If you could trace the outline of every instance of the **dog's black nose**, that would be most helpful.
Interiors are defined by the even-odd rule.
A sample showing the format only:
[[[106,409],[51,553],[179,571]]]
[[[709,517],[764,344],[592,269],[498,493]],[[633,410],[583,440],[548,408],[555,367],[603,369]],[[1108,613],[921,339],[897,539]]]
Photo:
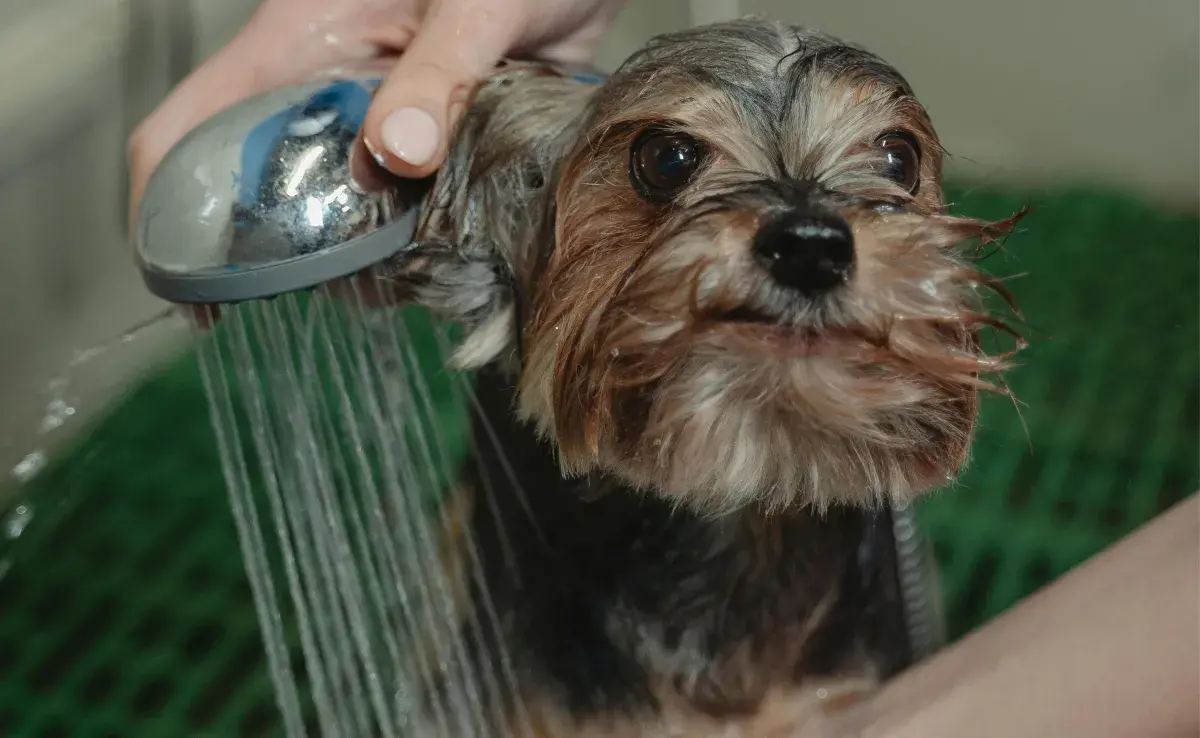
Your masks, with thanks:
[[[848,224],[841,218],[830,215],[816,216],[804,213],[789,213],[769,221],[761,227],[756,235],[753,247],[756,257],[768,270],[778,284],[810,296],[829,291],[845,284],[849,279],[854,263],[853,235]]]

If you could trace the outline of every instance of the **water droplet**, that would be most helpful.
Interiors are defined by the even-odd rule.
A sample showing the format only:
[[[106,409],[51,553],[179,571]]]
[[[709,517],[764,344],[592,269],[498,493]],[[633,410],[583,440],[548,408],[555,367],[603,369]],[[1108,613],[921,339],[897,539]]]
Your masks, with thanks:
[[[47,460],[44,452],[40,450],[35,450],[26,456],[13,467],[11,474],[18,482],[26,482],[30,480],[44,468]]]
[[[611,351],[610,354],[612,358],[618,358],[620,354],[620,350],[619,349],[614,347]]]
[[[20,536],[32,520],[34,511],[32,506],[27,504],[18,504],[5,518],[2,528],[6,537],[10,540],[14,540]]]
[[[41,434],[46,434],[59,428],[71,417],[76,413],[76,409],[61,398],[57,398],[48,403],[46,414],[43,419],[39,430]]]

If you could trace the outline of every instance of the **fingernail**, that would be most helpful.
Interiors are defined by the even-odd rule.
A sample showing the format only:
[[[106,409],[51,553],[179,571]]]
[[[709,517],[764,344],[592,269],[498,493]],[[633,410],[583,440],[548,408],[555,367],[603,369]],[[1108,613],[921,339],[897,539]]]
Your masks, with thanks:
[[[421,109],[408,107],[399,109],[387,116],[381,126],[381,137],[384,144],[393,155],[414,166],[420,166],[431,160],[438,148],[440,131],[437,122],[427,113]]]

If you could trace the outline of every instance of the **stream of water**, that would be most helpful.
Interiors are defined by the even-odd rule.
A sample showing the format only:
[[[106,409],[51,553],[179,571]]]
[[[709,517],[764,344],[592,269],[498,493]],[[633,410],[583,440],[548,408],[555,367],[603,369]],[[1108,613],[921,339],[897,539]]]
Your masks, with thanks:
[[[357,292],[335,296],[325,290],[223,307],[217,327],[201,332],[198,351],[223,467],[284,724],[290,738],[318,733],[329,738],[391,737],[413,735],[464,738],[497,734],[529,735],[528,723],[491,709],[514,700],[512,671],[470,647],[498,629],[495,612],[465,612],[462,604],[476,553],[469,535],[452,536],[436,504],[451,483],[464,439],[462,418],[470,390],[465,377],[451,376],[438,366],[449,338],[441,333],[416,337],[399,309]],[[292,661],[293,643],[299,643],[300,663]]]

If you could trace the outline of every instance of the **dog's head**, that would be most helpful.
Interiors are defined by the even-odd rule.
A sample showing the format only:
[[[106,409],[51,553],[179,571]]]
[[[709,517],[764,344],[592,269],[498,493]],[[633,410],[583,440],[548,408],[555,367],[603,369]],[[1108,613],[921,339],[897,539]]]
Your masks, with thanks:
[[[479,91],[435,191],[416,254],[397,276],[420,300],[467,325],[470,333],[457,358],[462,366],[504,361],[519,377],[519,412],[556,444],[567,473],[602,472],[701,510],[720,511],[755,502],[773,506],[904,499],[950,479],[965,461],[985,375],[1002,369],[1003,358],[983,352],[977,329],[993,322],[980,310],[978,289],[996,286],[964,261],[963,242],[992,240],[1012,226],[944,215],[940,178],[943,153],[927,114],[900,73],[876,56],[818,32],[748,19],[656,38],[598,88],[534,68],[503,69]]]

